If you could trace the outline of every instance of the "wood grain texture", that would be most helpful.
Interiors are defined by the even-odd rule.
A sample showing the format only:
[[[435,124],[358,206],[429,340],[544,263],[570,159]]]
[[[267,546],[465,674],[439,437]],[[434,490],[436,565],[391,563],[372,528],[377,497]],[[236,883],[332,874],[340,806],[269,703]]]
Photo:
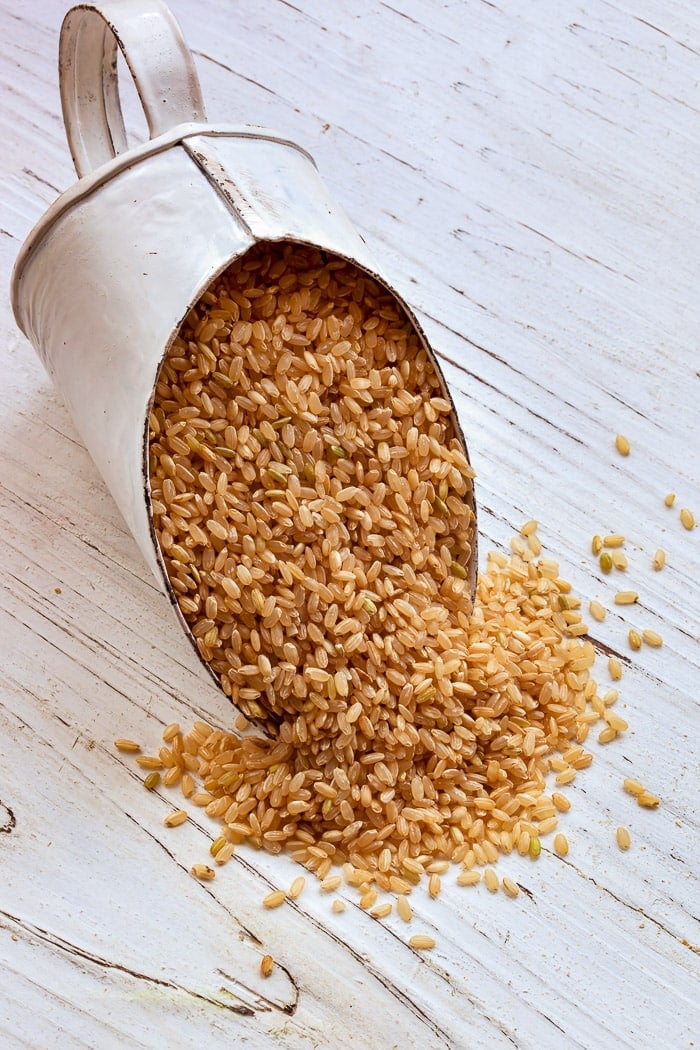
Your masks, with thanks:
[[[475,0],[334,4],[313,0],[261,0],[225,6],[213,0],[171,0],[197,61],[210,120],[260,122],[302,143],[438,346],[476,465],[482,550],[503,545],[526,517],[539,518],[544,544],[585,599],[597,597],[612,611],[593,633],[602,653],[598,676],[607,683],[604,654],[619,651],[626,666],[618,706],[631,731],[607,748],[592,745],[596,760],[569,791],[574,806],[562,822],[572,850],[562,861],[546,842],[540,863],[510,857],[499,866],[524,887],[518,900],[455,886],[450,875],[437,902],[417,894],[415,929],[435,933],[437,948],[423,956],[407,947],[407,928],[395,917],[377,923],[352,905],[340,916],[311,885],[296,904],[266,913],[259,902],[270,887],[290,884],[292,862],[241,850],[211,885],[196,884],[188,867],[204,858],[215,828],[199,811],[192,825],[167,831],[168,792],[145,793],[131,761],[114,752],[113,738],[129,734],[154,747],[166,722],[229,719],[227,704],[195,662],[38,361],[2,305],[0,432],[2,531],[0,538],[0,1046],[9,1047],[229,1046],[302,1048],[689,1047],[697,1040],[697,769],[699,532],[681,528],[677,508],[688,505],[700,520],[698,461],[700,216],[697,207],[700,11],[690,0],[592,0],[587,4]],[[19,245],[47,205],[74,180],[60,116],[55,54],[63,1],[0,2],[1,261],[6,287]],[[638,607],[612,607],[616,581],[597,574],[589,537],[612,530],[628,535],[629,583],[642,595]],[[625,775],[640,775],[663,799],[659,812],[642,811],[620,788]],[[661,631],[665,647],[631,654],[625,642],[630,625]],[[615,826],[630,827],[634,845],[625,855],[614,846]],[[623,460],[612,447],[616,431],[629,436],[633,453]],[[259,977],[260,958],[268,951],[279,962],[272,978]],[[667,568],[655,574],[650,560],[659,545],[667,550]],[[143,126],[130,94],[131,131]],[[679,493],[674,509],[662,505],[668,491]]]

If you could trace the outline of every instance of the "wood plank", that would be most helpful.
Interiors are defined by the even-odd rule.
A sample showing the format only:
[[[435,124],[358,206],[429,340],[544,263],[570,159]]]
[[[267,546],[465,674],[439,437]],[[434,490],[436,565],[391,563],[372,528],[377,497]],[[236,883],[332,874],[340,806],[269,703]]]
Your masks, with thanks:
[[[114,737],[132,734],[154,748],[165,723],[230,719],[226,701],[203,673],[146,570],[65,410],[5,305],[0,306],[4,381],[0,385],[0,566],[0,859],[3,875],[0,893],[0,1041],[4,1047],[143,1046],[194,1044],[299,1047],[607,1047],[689,1046],[700,1025],[697,1004],[697,764],[694,753],[698,706],[699,536],[680,527],[679,506],[700,510],[697,433],[699,217],[694,203],[699,162],[697,64],[700,17],[696,4],[592,0],[584,9],[552,0],[540,4],[424,2],[330,5],[317,0],[265,0],[234,10],[210,0],[171,0],[197,60],[210,119],[270,124],[311,150],[325,179],[423,321],[442,358],[477,469],[481,548],[504,547],[524,519],[537,517],[546,549],[586,601],[597,596],[610,611],[592,633],[601,654],[597,674],[607,688],[607,651],[619,652],[625,666],[618,706],[631,730],[611,746],[590,745],[596,760],[571,786],[572,810],[562,820],[572,851],[558,859],[546,839],[540,862],[513,856],[498,866],[522,885],[518,900],[458,886],[448,874],[438,901],[416,893],[411,931],[395,915],[378,923],[357,908],[351,895],[342,916],[311,883],[297,903],[269,913],[259,903],[271,886],[287,886],[298,870],[289,860],[240,849],[212,884],[200,885],[189,874],[190,865],[205,858],[216,827],[200,810],[185,827],[167,830],[161,820],[176,800],[168,791],[145,792],[131,760],[114,752]],[[65,4],[38,0],[26,11],[0,0],[0,126],[1,260],[6,286],[20,242],[58,192],[75,179],[62,130],[56,68],[57,35]],[[626,534],[630,570],[604,577],[590,552],[591,535],[610,531]],[[659,812],[642,811],[620,786],[626,775],[641,776],[663,799]],[[665,647],[631,653],[626,638],[630,626],[661,631]],[[421,956],[405,944],[413,928],[435,933],[437,949]],[[638,606],[614,607],[611,594],[624,584],[640,590]],[[613,841],[617,824],[631,828],[633,847],[623,855]],[[628,434],[633,453],[623,460],[612,447],[616,431]],[[259,959],[268,950],[279,963],[272,978],[259,976]],[[650,560],[659,545],[667,549],[667,567],[654,573]],[[143,125],[130,93],[127,122],[133,134]],[[662,504],[668,491],[679,493],[673,509]]]

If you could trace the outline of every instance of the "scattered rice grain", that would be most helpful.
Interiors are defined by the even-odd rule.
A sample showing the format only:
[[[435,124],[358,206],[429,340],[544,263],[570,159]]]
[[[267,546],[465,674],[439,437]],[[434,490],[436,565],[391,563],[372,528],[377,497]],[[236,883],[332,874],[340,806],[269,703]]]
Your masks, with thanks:
[[[262,899],[263,908],[269,909],[273,909],[278,907],[284,903],[286,899],[286,891],[282,890],[278,890],[272,892]]]
[[[431,874],[428,883],[428,890],[429,894],[432,898],[436,898],[439,894],[441,889],[441,881],[440,876],[436,874]]]
[[[146,755],[137,755],[136,762],[140,768],[150,770],[161,770],[163,767],[163,763],[159,757]]]
[[[628,561],[624,552],[620,550],[614,550],[611,555],[614,567],[620,571],[625,571],[628,567]]]
[[[163,822],[165,826],[171,828],[179,826],[185,823],[189,817],[185,810],[180,809],[172,812],[165,817]]]
[[[401,919],[406,922],[410,922],[413,916],[413,911],[409,899],[404,895],[399,895],[396,902],[397,912]]]
[[[642,630],[642,640],[648,645],[655,648],[661,647],[663,644],[663,637],[658,633],[649,629]]]
[[[639,632],[634,629],[630,629],[628,633],[628,639],[630,647],[633,651],[638,651],[642,645],[642,638]]]
[[[378,898],[377,890],[370,888],[363,893],[360,898],[359,903],[360,908],[367,910],[374,906]]]
[[[136,753],[141,750],[140,745],[136,742],[127,738],[119,738],[114,741],[114,746],[120,751],[124,753]]]
[[[618,733],[626,732],[628,728],[628,722],[615,712],[606,709],[605,718],[610,728],[614,730]]]
[[[631,840],[630,832],[625,827],[619,826],[616,831],[616,838],[618,846],[622,851],[626,851],[630,848]]]
[[[563,857],[568,855],[569,849],[568,841],[565,835],[559,832],[555,837],[553,843],[555,851],[558,855]]]
[[[297,876],[293,881],[288,891],[289,898],[295,900],[301,895],[305,887],[306,881],[303,876]]]
[[[216,875],[216,871],[209,866],[204,864],[194,864],[191,869],[191,874],[200,881],[212,881]]]
[[[427,935],[415,935],[410,938],[408,943],[412,948],[420,950],[428,950],[434,948],[436,943],[434,937]]]
[[[622,674],[622,666],[619,659],[611,656],[608,660],[608,670],[611,678],[615,681],[621,680]]]
[[[369,914],[372,918],[377,919],[385,918],[392,913],[393,907],[392,903],[388,902],[385,902],[371,909]]]
[[[609,552],[603,551],[600,555],[599,562],[601,570],[604,574],[608,574],[612,571],[613,565],[612,558]]]
[[[680,520],[684,528],[689,531],[695,528],[695,519],[693,514],[688,508],[682,508],[680,511]]]
[[[502,886],[505,893],[512,898],[516,898],[519,894],[520,891],[518,886],[509,876],[504,876],[502,879]]]
[[[494,893],[498,891],[500,883],[498,875],[493,868],[489,867],[485,869],[483,876],[483,880],[488,890],[492,893]]]

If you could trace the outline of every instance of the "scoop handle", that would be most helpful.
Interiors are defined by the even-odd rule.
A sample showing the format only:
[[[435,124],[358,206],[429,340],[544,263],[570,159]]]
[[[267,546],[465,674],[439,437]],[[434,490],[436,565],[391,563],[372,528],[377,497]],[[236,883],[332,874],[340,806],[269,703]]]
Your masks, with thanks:
[[[82,177],[128,148],[120,101],[117,71],[117,47],[121,50],[133,79],[145,114],[150,138],[154,138],[178,124],[206,120],[199,81],[192,57],[174,16],[163,0],[108,0],[100,2],[79,4],[68,12],[62,24],[59,46],[59,78],[62,109],[68,143],[78,176]]]

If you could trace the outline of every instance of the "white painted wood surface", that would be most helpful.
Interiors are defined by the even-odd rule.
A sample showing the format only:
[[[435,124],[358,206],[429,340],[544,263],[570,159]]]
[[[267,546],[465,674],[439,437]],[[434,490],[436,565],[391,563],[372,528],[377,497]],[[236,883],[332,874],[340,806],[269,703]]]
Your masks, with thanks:
[[[416,928],[436,930],[437,949],[421,958],[405,945],[408,930],[397,918],[376,922],[353,906],[338,917],[313,886],[295,904],[268,914],[259,905],[265,891],[292,880],[292,863],[242,850],[209,886],[195,883],[187,869],[205,856],[212,830],[206,819],[172,832],[162,827],[167,794],[150,794],[110,742],[124,733],[155,747],[165,722],[231,718],[225,701],[198,667],[29,345],[15,328],[7,301],[1,308],[0,489],[4,527],[0,541],[0,1043],[2,1047],[232,1046],[302,1048],[689,1047],[697,1044],[697,759],[699,534],[680,527],[679,506],[700,511],[698,479],[699,62],[700,12],[693,0],[592,0],[375,2],[171,0],[197,61],[210,119],[245,120],[277,127],[310,149],[327,181],[440,347],[478,472],[482,549],[506,543],[523,519],[537,517],[545,544],[582,596],[611,604],[618,580],[597,575],[589,544],[593,532],[622,531],[629,537],[629,584],[641,593],[639,607],[613,610],[592,634],[626,660],[619,709],[631,724],[625,738],[595,752],[595,761],[570,791],[574,806],[563,822],[572,850],[567,858],[505,859],[499,867],[527,888],[516,901],[446,882],[440,900],[416,899]],[[74,180],[60,117],[55,54],[63,1],[0,2],[1,258],[5,287],[20,243],[48,203]],[[641,776],[663,799],[659,812],[642,811],[620,788],[629,774]],[[624,639],[630,625],[660,630],[665,648],[631,654]],[[633,848],[622,855],[613,842],[617,824],[631,827]],[[668,551],[667,569],[654,574],[650,559],[659,545]],[[279,961],[272,979],[258,976],[265,951]],[[613,451],[618,430],[633,442],[628,460]],[[673,510],[662,505],[668,491],[679,493]]]

